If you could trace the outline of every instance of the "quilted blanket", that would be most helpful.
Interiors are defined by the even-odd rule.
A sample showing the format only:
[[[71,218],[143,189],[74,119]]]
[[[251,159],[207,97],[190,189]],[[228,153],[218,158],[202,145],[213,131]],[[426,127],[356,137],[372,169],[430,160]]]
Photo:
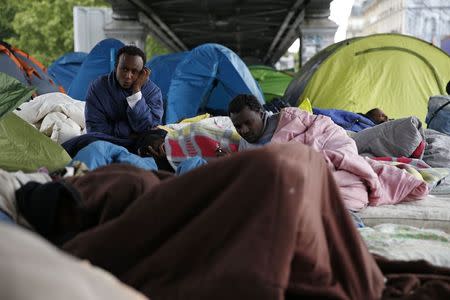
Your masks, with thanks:
[[[62,93],[48,93],[39,96],[28,102],[23,103],[18,109],[14,110],[14,113],[24,120],[36,127],[41,132],[48,136],[54,141],[61,144],[70,139],[85,132],[84,102],[73,99],[67,95]]]
[[[420,158],[423,156],[423,152],[425,145],[424,131],[421,123],[419,119],[415,117],[409,117],[395,120],[380,124],[371,128],[366,129],[351,135],[351,137],[355,140],[359,153],[379,157],[385,156],[402,157],[409,157]],[[422,150],[416,153],[416,149]]]
[[[440,230],[426,229],[422,229],[406,225],[386,224],[382,224],[369,228],[371,227],[358,228],[368,248],[371,253],[377,254],[392,260],[401,260],[406,261],[423,259],[437,266],[450,267],[450,235]]]
[[[170,130],[165,139],[165,148],[168,161],[175,170],[181,162],[191,157],[199,156],[208,161],[216,158],[216,151],[218,147],[228,152],[237,152],[240,140],[241,139],[238,133],[233,129],[226,129],[213,124],[207,124],[200,122],[196,123],[191,123],[177,130]]]

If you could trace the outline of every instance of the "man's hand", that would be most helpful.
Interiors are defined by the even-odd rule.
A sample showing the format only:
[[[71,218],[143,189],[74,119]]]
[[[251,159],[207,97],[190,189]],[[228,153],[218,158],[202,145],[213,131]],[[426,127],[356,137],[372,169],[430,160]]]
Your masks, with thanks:
[[[133,93],[137,93],[137,92],[141,91],[142,86],[146,83],[151,73],[151,70],[144,66],[137,79],[134,83],[132,87]]]
[[[230,155],[231,153],[228,152],[221,148],[220,145],[218,145],[215,152],[217,158],[218,157],[222,157]]]

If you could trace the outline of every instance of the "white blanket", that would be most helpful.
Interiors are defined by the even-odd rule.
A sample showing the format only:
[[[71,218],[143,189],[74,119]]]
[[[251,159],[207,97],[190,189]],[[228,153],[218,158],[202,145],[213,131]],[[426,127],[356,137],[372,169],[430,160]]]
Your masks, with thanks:
[[[67,95],[62,93],[48,93],[39,96],[28,102],[23,103],[18,109],[14,110],[14,113],[27,122],[35,126],[38,130],[46,135],[59,144],[61,144],[68,140],[85,132],[85,121],[84,112],[85,102],[73,99]]]

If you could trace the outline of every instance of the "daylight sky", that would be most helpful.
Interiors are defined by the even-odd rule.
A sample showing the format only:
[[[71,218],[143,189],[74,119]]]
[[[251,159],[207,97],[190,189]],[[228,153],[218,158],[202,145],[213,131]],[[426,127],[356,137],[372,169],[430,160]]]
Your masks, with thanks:
[[[339,25],[338,29],[336,33],[334,41],[337,42],[345,39],[348,20],[350,15],[352,6],[353,6],[354,0],[333,0],[330,4],[330,16],[329,18],[333,21]],[[291,52],[298,52],[299,44],[298,38],[291,46],[288,51]]]

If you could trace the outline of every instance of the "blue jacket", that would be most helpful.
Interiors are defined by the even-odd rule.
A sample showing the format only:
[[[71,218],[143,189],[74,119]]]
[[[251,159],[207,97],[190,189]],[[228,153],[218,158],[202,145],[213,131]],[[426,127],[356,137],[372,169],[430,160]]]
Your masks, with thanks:
[[[85,113],[87,133],[98,132],[115,137],[128,139],[132,133],[142,133],[156,126],[161,124],[163,112],[163,103],[160,89],[150,80],[141,88],[142,98],[132,110],[127,103],[126,97],[132,95],[131,89],[123,89],[118,82],[115,75],[115,70],[109,74],[98,78],[90,85],[86,99]]]

